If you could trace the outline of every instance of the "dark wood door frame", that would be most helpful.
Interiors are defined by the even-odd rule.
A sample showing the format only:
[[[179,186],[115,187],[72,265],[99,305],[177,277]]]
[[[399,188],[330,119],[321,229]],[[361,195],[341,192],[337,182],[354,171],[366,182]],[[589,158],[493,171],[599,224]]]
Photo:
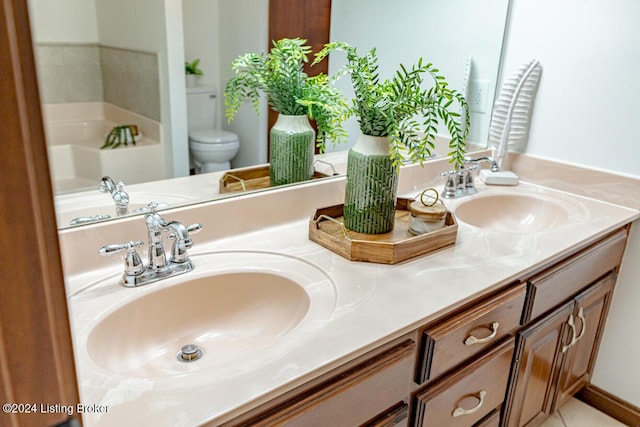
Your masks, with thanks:
[[[314,53],[322,49],[329,40],[330,34],[331,0],[269,0],[269,49],[272,41],[284,38],[305,38]],[[321,73],[328,74],[328,58],[322,62],[312,67],[305,65],[305,72],[311,76]],[[272,127],[277,119],[278,114],[269,108],[268,119],[268,130]]]
[[[3,255],[0,271],[0,404],[35,404],[33,413],[24,413],[24,407],[4,408],[0,416],[0,426],[44,426],[60,424],[68,420],[67,411],[42,412],[40,404],[58,404],[75,409],[79,401],[67,307],[50,178],[30,29],[27,0],[3,0],[0,9],[0,115],[2,123],[0,127],[0,183],[0,251]]]

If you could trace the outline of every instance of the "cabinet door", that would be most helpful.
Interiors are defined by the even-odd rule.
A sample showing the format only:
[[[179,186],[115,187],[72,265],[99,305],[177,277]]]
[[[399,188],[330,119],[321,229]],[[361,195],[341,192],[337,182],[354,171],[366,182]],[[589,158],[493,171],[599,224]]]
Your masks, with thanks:
[[[615,282],[615,274],[612,273],[599,281],[587,290],[576,297],[576,305],[574,311],[574,328],[571,348],[567,351],[560,375],[557,398],[552,411],[559,407],[581,388],[589,383],[596,356]]]
[[[571,339],[570,330],[567,323],[574,313],[574,300],[566,303],[547,316],[521,331],[517,336],[514,362],[512,367],[510,392],[505,409],[505,425],[512,426],[530,426],[537,425],[547,417],[550,412],[555,395],[555,384],[564,354],[562,351],[563,345],[568,345]]]

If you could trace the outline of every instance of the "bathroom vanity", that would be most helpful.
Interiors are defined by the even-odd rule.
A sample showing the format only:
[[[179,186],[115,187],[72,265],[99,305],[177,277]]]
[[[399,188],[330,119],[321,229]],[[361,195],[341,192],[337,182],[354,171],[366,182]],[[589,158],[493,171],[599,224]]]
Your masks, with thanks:
[[[536,425],[589,382],[631,223],[640,217],[638,210],[626,207],[621,193],[615,204],[603,197],[589,198],[584,178],[577,189],[563,175],[566,165],[547,164],[544,187],[536,183],[536,171],[526,172],[539,160],[522,157],[517,163],[522,183],[515,187],[491,187],[480,184],[476,195],[444,202],[454,214],[460,208],[456,245],[394,265],[350,261],[308,240],[308,221],[316,208],[339,204],[344,194],[344,177],[162,212],[166,220],[205,224],[190,253],[196,269],[179,277],[132,289],[116,284],[123,270],[120,260],[100,258],[96,250],[106,244],[147,238],[143,219],[136,218],[60,231],[60,237],[82,403],[108,406],[107,414],[85,414],[84,423],[93,426],[133,423],[161,425],[414,425],[419,426]],[[296,282],[303,293],[273,287],[234,316],[222,313],[221,305],[188,296],[200,283],[219,276],[236,277],[249,271]],[[161,316],[153,311],[151,301],[190,301],[202,323],[210,322],[214,312],[225,326],[208,326],[191,338],[202,345],[203,358],[188,364],[176,361],[176,352],[189,341],[158,338],[162,331],[182,334],[181,321],[154,328],[159,319],[180,315],[164,304]],[[439,174],[450,166],[443,159],[401,169],[399,195],[412,197],[426,187],[443,185]],[[621,188],[620,178],[593,171],[601,192],[609,180]],[[499,204],[498,222],[491,222],[482,205]],[[257,295],[255,283],[237,282],[237,286],[249,286],[242,295]],[[226,226],[210,226],[209,218],[226,218]],[[122,319],[121,329],[105,327],[116,318]],[[233,330],[238,334],[232,341],[219,338]],[[514,222],[510,229],[499,228],[506,221]],[[138,323],[125,313],[139,313]],[[231,291],[212,296],[215,301]]]
[[[621,261],[627,235],[626,226],[561,260],[540,267],[531,275],[474,300],[346,364],[317,380],[304,385],[225,424],[230,425],[307,425],[438,426],[517,426],[538,424],[589,382],[615,282],[616,271]]]

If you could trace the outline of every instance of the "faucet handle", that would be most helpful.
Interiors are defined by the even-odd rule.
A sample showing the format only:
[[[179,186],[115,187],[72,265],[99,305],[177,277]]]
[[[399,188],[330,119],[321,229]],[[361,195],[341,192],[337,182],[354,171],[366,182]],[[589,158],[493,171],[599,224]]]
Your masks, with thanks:
[[[203,225],[200,223],[193,223],[195,224],[191,224],[186,227],[189,234],[196,234],[200,232],[203,228]]]
[[[443,197],[448,198],[452,198],[456,196],[456,176],[457,172],[455,170],[452,170],[441,173],[441,176],[446,177],[446,181],[444,185],[444,188],[442,192]]]
[[[195,223],[185,227],[186,232],[188,233],[187,236],[190,236],[191,234],[195,234],[199,233],[202,229],[203,225],[199,223]],[[178,239],[178,233],[174,231],[174,232],[169,233],[167,237],[170,239]],[[182,239],[185,240],[191,240],[188,238],[186,239]]]
[[[193,246],[193,243],[190,237],[191,234],[196,234],[202,230],[203,226],[200,222],[186,226],[185,228],[187,235],[180,239],[177,232],[170,233],[167,237],[175,240],[172,246],[170,261],[174,263],[183,263],[188,261],[187,250]]]
[[[144,267],[143,263],[136,249],[144,244],[142,241],[130,241],[119,244],[112,244],[103,246],[99,251],[100,256],[110,256],[122,253],[126,251],[125,260],[125,276],[134,276],[142,274]]]
[[[140,210],[145,209],[145,211],[153,213],[156,213],[158,208],[160,207],[160,204],[156,202],[152,201],[145,207]]]

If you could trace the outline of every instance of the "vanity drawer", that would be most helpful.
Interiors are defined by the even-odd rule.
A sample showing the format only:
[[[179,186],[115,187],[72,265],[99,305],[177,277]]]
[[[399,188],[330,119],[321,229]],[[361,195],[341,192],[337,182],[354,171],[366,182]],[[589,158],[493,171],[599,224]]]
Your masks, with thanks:
[[[525,323],[536,318],[571,297],[620,264],[626,243],[627,231],[623,229],[584,250],[529,280],[527,301],[528,313],[525,317]]]
[[[459,371],[431,386],[416,395],[415,414],[415,426],[420,427],[436,426],[459,427],[465,427],[473,425],[501,406],[505,398],[507,385],[514,348],[514,339],[510,338],[471,364],[466,366]]]
[[[421,349],[416,382],[421,384],[442,374],[455,366],[479,353],[500,340],[520,325],[526,293],[526,288],[524,282],[503,292],[498,295],[432,327],[425,329],[422,333]]]

